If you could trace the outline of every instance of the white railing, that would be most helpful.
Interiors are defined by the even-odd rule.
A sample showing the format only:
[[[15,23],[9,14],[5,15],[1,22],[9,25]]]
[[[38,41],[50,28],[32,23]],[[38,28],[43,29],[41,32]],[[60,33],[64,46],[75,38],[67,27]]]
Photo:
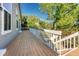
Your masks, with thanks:
[[[61,50],[71,49],[74,48],[78,47],[79,43],[79,32],[77,32],[75,33],[70,35],[63,38],[59,41],[58,41],[53,44],[56,44],[60,42],[61,42],[62,47]]]
[[[61,37],[62,33],[61,31],[52,30],[48,30],[44,29],[44,30],[46,33],[50,33],[51,34],[50,38],[51,42],[51,46],[50,44],[51,47],[49,47],[55,51],[61,50],[60,46],[61,48],[61,43],[57,41],[61,41]],[[57,42],[59,43],[56,43]]]
[[[45,39],[45,44],[46,42],[48,46],[55,51],[59,52],[61,56],[61,51],[69,50],[74,49],[79,46],[79,32],[74,33],[63,38],[61,38],[62,34],[62,32],[60,31],[52,30],[48,30],[44,29],[44,31],[42,31],[43,32],[45,33],[42,33],[41,32],[41,30],[30,29],[30,30],[34,35],[40,39],[42,39],[43,36],[44,41]],[[40,35],[42,34],[42,38]]]
[[[31,27],[29,31],[33,33],[33,36],[34,34],[37,38],[42,39],[40,35],[40,31],[36,29],[32,28]]]
[[[61,31],[56,31],[52,30],[54,31],[50,30],[44,30],[45,32],[50,33],[51,33],[51,38],[50,36],[51,40],[51,44],[52,42],[54,47],[52,47],[55,51],[59,51],[61,55],[61,51],[73,49],[79,46],[79,32],[77,32],[68,36],[67,36],[63,38],[61,38]]]

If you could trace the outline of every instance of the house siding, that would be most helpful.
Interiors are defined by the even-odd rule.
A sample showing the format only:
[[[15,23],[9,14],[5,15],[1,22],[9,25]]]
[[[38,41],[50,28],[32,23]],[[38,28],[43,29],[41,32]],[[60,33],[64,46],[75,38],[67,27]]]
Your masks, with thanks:
[[[1,4],[0,2],[0,6],[1,8]]]
[[[6,46],[7,45],[16,37],[19,32],[17,31],[11,31],[13,32],[6,34],[8,35],[2,35],[0,38],[0,48],[5,48]]]
[[[1,18],[2,20],[1,15],[1,10],[0,13],[0,48],[5,48],[7,44],[8,45],[13,39],[14,38],[19,34],[19,30],[20,29],[16,30],[16,24],[17,26],[16,21],[16,8],[17,4],[13,3],[12,4],[12,12],[11,25],[11,32],[3,35],[1,33]]]
[[[0,12],[0,36],[1,34],[1,18],[2,20],[1,13],[1,9]]]

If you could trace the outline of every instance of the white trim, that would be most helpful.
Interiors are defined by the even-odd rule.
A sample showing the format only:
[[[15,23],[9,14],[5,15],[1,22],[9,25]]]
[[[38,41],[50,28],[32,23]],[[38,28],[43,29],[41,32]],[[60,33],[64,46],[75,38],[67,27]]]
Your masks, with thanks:
[[[2,35],[4,35],[8,33],[12,32],[12,30],[9,30],[1,32]]]

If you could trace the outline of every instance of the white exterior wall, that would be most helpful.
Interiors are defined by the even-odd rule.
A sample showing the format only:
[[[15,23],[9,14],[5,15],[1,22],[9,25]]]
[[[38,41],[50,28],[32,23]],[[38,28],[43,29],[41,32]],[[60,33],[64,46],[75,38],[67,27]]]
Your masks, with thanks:
[[[19,28],[17,31],[16,27],[17,23],[16,25],[16,8],[17,4],[13,3],[15,4],[12,4],[12,12],[11,25],[11,32],[4,34],[2,34],[2,11],[0,9],[0,48],[5,48],[7,44],[8,45],[13,39],[14,38],[15,38],[19,32]]]
[[[1,7],[1,2],[0,5]]]
[[[1,33],[1,18],[2,20],[1,13],[1,9],[0,12],[0,35]]]

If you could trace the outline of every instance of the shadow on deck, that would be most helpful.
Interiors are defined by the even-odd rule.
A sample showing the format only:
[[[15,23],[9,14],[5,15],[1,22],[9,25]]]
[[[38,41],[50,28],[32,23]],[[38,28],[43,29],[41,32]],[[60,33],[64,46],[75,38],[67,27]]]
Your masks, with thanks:
[[[45,45],[37,38],[30,32],[28,31],[23,31],[20,35],[11,42],[6,48],[7,48],[7,52],[6,52],[5,56],[57,56],[58,54],[56,52],[49,48]]]

